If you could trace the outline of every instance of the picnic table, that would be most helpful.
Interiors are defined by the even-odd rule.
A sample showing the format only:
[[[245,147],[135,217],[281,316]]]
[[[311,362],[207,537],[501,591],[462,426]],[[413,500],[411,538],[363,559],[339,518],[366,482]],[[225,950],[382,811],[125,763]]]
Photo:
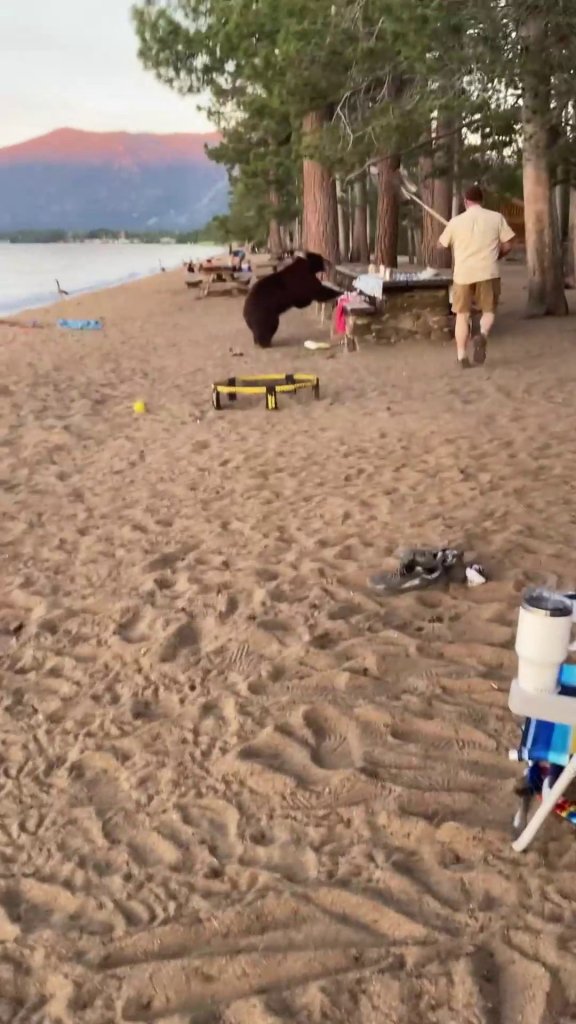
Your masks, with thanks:
[[[251,275],[243,272],[238,267],[226,267],[220,266],[208,267],[204,265],[199,268],[199,274],[201,278],[200,297],[207,297],[215,288],[219,291],[227,291],[235,293],[247,291],[250,284]],[[223,289],[215,287],[220,285],[225,285]]]
[[[226,292],[230,294],[244,293],[257,281],[278,270],[278,262],[270,260],[265,260],[252,265],[250,270],[244,270],[237,266],[207,263],[201,264],[195,272],[189,276],[185,283],[187,288],[199,288],[199,297],[203,298],[215,291]]]

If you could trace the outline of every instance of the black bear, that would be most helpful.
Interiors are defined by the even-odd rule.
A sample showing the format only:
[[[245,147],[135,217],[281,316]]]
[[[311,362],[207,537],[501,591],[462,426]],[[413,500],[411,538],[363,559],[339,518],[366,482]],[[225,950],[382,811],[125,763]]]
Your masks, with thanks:
[[[302,257],[298,257],[286,267],[256,282],[247,296],[243,311],[244,320],[253,334],[254,343],[263,348],[269,348],[278,328],[280,315],[292,308],[304,308],[315,302],[323,302],[338,298],[340,293],[337,289],[326,287],[315,276],[328,268],[320,254],[307,253]]]

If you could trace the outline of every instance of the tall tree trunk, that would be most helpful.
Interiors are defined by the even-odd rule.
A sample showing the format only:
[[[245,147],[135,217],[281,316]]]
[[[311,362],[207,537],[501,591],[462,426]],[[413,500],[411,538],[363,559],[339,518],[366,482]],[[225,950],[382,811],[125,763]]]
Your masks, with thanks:
[[[576,288],[576,188],[571,186],[570,191],[569,226],[565,257],[565,265],[564,269],[566,285],[570,288]]]
[[[565,241],[563,254],[564,264],[564,276],[566,287],[573,289],[576,285],[576,183],[573,173],[569,165],[564,168],[565,173],[562,180],[565,191],[562,202],[567,205],[567,214],[565,224]],[[576,104],[571,103],[568,108],[568,132],[572,135],[576,122]]]
[[[422,153],[419,159],[418,166],[419,188],[423,202],[432,209],[434,209],[435,189],[431,125],[428,133],[423,137],[427,148]],[[426,211],[422,209],[422,225],[420,261],[424,266],[434,266],[435,250],[438,236],[435,225],[435,219]]]
[[[528,316],[566,315],[568,311],[565,293],[561,251],[556,211],[551,180],[549,153],[549,130],[551,82],[548,66],[541,56],[547,50],[547,36],[545,15],[540,12],[527,15],[523,29],[524,56],[523,109],[523,174],[526,251],[528,270]]]
[[[437,123],[434,158],[436,174],[434,193],[434,209],[444,220],[449,221],[452,214],[454,175],[454,134],[455,127],[453,119],[445,116],[439,116]],[[438,246],[437,242],[443,230],[442,222],[436,221],[435,225],[436,239],[434,267],[443,268],[450,268],[452,263],[451,251]]]
[[[347,194],[342,185],[341,179],[336,178],[337,200],[338,206],[337,210],[338,220],[338,240],[340,256],[345,262],[348,258],[349,250],[349,212],[348,207]]]
[[[420,160],[420,169],[421,186],[424,202],[447,221],[452,217],[454,178],[454,146],[451,134],[454,128],[452,121],[447,118],[439,117],[433,133],[431,131],[432,152],[422,156]],[[437,268],[449,268],[451,264],[451,251],[438,246],[438,241],[443,229],[442,223],[430,214],[423,210],[422,261],[426,266]]]
[[[372,178],[370,170],[368,170],[366,180],[366,194],[367,198],[366,217],[367,233],[368,239],[369,261],[370,261],[374,249],[375,237],[373,212],[371,203],[372,193]]]
[[[293,225],[293,245],[295,250],[301,249],[301,243],[302,245],[301,236],[302,235],[301,228],[301,222],[300,218],[295,218]]]
[[[454,217],[459,215],[463,210],[463,199],[462,194],[463,190],[462,173],[462,153],[463,149],[462,126],[461,121],[454,137],[453,182],[451,216]]]
[[[282,252],[284,247],[281,228],[278,222],[275,218],[271,218],[269,223],[268,244],[268,248],[271,254],[278,255]]]
[[[554,187],[554,194],[558,221],[560,242],[563,244],[567,238],[569,217],[570,193],[570,188],[569,171],[565,166],[560,169],[561,178]]]
[[[569,242],[569,235],[570,207],[571,203],[570,170],[568,166],[562,165],[557,168],[557,179],[554,188],[554,201],[558,227],[559,242],[562,255],[562,261],[565,282],[570,274],[571,262],[571,256]]]
[[[410,265],[414,265],[417,261],[417,238],[414,223],[410,218],[407,224],[408,252],[408,261]]]
[[[328,169],[315,160],[305,157],[303,161],[303,245],[309,251],[318,253],[335,265],[339,260],[337,199],[335,182]],[[318,133],[326,122],[327,116],[326,111],[315,111],[307,114],[303,120],[303,137],[309,139]]]
[[[377,263],[396,268],[398,259],[400,208],[400,195],[398,177],[398,171],[400,167],[400,156],[393,152],[387,154],[380,159],[377,166],[378,178],[378,196],[375,253]],[[390,74],[388,79],[385,91],[386,100],[392,104],[401,98],[406,83],[402,74]]]
[[[354,204],[351,257],[353,263],[369,264],[370,250],[368,235],[368,210],[366,184],[365,176],[361,175],[356,181],[354,187]]]
[[[399,211],[400,207],[397,174],[401,162],[397,155],[383,157],[378,163],[378,198],[375,253],[376,262],[387,267],[397,267],[399,231]]]
[[[269,221],[268,240],[268,249],[273,254],[279,255],[284,250],[282,232],[279,222],[274,213],[279,207],[279,200],[278,195],[275,189],[271,187],[269,195],[269,201],[272,214]]]
[[[350,260],[353,247],[353,227],[354,217],[353,213],[354,209],[354,190],[352,185],[349,185],[347,191],[347,198],[349,215],[348,218],[348,232],[347,259]]]

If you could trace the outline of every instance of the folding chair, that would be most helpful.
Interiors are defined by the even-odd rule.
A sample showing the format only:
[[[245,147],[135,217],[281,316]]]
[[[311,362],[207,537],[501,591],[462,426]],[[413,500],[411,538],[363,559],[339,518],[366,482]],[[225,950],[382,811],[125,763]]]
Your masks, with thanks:
[[[523,781],[516,791],[522,800],[514,819],[515,840],[512,848],[519,853],[528,847],[551,812],[558,814],[576,825],[576,801],[564,800],[563,795],[576,776],[576,689],[576,664],[566,664],[560,669],[558,694],[547,695],[546,702],[550,721],[526,716],[518,750],[510,751],[510,759],[527,762]],[[532,695],[523,691],[514,680],[510,694],[509,705],[514,714],[529,714]],[[531,803],[536,796],[542,800],[532,819],[528,817]]]

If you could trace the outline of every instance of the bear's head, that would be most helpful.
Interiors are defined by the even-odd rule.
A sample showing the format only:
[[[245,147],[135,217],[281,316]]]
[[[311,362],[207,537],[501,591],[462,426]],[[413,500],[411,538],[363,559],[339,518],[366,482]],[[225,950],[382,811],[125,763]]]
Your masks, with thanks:
[[[306,252],[305,255],[306,260],[310,269],[314,274],[323,273],[328,269],[328,265],[322,256],[316,253]]]

